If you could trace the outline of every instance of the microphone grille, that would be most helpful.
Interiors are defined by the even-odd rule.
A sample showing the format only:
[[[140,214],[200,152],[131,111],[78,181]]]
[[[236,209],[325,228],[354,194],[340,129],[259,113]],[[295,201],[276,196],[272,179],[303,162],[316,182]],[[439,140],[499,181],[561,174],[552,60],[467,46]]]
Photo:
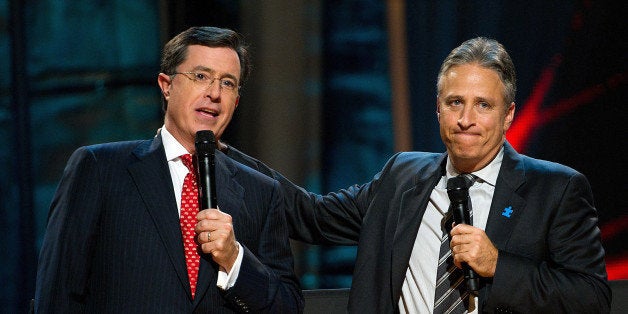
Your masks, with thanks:
[[[463,189],[467,188],[467,184],[465,179],[463,177],[459,176],[455,177],[453,177],[447,180],[447,190],[454,189]]]
[[[451,202],[458,202],[465,201],[468,196],[468,188],[466,180],[463,177],[459,176],[448,179],[447,184],[447,192]]]
[[[212,154],[216,146],[216,142],[214,134],[211,130],[201,130],[196,133],[195,140],[195,147],[197,156],[207,156]]]

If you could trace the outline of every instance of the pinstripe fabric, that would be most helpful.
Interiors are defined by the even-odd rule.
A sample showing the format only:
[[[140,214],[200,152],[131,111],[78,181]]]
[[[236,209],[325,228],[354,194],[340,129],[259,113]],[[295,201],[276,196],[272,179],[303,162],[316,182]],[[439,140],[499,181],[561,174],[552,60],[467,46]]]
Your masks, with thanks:
[[[186,268],[177,208],[161,137],[154,140],[104,144],[80,148],[70,158],[51,206],[51,212],[40,256],[35,302],[37,311],[44,313],[67,313],[86,312],[109,313],[230,313],[242,311],[238,304],[243,304],[255,312],[298,312],[302,305],[298,283],[292,271],[293,265],[280,193],[275,182],[218,154],[216,160],[216,174],[218,205],[233,217],[235,237],[245,248],[244,261],[235,287],[227,291],[221,291],[216,287],[217,269],[210,256],[201,256],[196,298],[192,299]]]

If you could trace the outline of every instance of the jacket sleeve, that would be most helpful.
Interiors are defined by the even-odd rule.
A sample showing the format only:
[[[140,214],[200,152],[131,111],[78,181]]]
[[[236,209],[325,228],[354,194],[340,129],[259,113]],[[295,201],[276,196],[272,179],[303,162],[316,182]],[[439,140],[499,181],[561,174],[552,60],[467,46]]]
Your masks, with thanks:
[[[368,206],[362,203],[368,202],[368,191],[370,184],[357,185],[335,192],[324,195],[309,192],[290,181],[280,173],[272,169],[261,162],[239,151],[232,147],[226,152],[229,157],[278,181],[285,196],[286,217],[291,238],[311,244],[334,245],[357,245],[362,222],[363,212]]]
[[[264,313],[303,313],[304,303],[297,277],[293,271],[294,265],[287,232],[281,191],[278,183],[274,181],[273,195],[265,221],[259,234],[258,247],[250,249],[241,243],[244,253],[239,275],[234,286],[223,292],[224,297],[228,300],[241,312]]]
[[[80,148],[70,157],[55,195],[51,204],[46,231],[43,241],[38,264],[35,299],[35,312],[40,313],[71,313],[82,312],[82,303],[87,293],[87,280],[89,275],[90,259],[94,245],[92,240],[96,231],[100,199],[100,193],[98,175],[96,168],[96,161],[91,152],[84,148]]]

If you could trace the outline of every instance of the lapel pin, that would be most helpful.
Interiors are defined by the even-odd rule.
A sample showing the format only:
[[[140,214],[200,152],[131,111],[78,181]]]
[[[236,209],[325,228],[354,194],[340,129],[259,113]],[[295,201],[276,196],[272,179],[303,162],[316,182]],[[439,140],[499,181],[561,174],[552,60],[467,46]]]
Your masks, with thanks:
[[[509,206],[505,208],[504,209],[502,213],[502,216],[504,216],[508,218],[510,218],[512,213],[513,213],[512,206]]]

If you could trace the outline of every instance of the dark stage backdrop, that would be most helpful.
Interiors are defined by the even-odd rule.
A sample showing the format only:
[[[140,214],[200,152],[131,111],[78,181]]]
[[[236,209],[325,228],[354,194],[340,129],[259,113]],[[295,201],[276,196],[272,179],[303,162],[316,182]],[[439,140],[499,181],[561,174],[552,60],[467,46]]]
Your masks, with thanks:
[[[504,44],[515,63],[518,82],[516,118],[506,137],[518,151],[532,157],[558,162],[576,169],[586,175],[592,187],[607,255],[607,268],[610,279],[628,279],[628,202],[625,196],[628,192],[626,153],[627,132],[624,123],[628,118],[623,102],[628,96],[627,90],[625,20],[627,6],[615,1],[406,1],[407,46],[413,150],[428,151],[444,151],[435,113],[437,75],[441,62],[451,50],[467,39],[478,36],[494,38]],[[353,184],[370,180],[392,153],[392,132],[390,108],[390,78],[382,78],[382,74],[389,70],[384,62],[390,50],[381,48],[387,41],[382,21],[386,8],[381,1],[326,1],[324,21],[324,74],[322,185],[324,191],[333,191]],[[320,287],[349,287],[355,248],[327,248],[322,252]]]
[[[517,105],[514,122],[506,137],[518,151],[533,157],[554,161],[570,166],[585,174],[590,181],[599,215],[603,243],[607,252],[607,268],[610,279],[628,278],[628,213],[627,148],[628,134],[624,123],[628,118],[628,111],[624,107],[627,96],[627,60],[628,42],[625,38],[627,6],[619,1],[448,1],[442,2],[408,1],[407,16],[409,70],[415,150],[442,151],[435,114],[435,79],[441,62],[450,51],[464,40],[477,36],[492,37],[504,44],[515,63],[518,78]]]
[[[24,313],[33,294],[36,262],[50,201],[70,152],[82,144],[151,137],[162,122],[159,95],[155,80],[161,46],[166,39],[190,25],[210,24],[238,29],[241,2],[228,0],[196,2],[189,0],[42,1],[0,0],[0,56],[0,121],[0,288],[0,313]],[[516,65],[518,81],[517,108],[514,125],[506,136],[519,151],[534,157],[560,162],[583,172],[591,183],[599,214],[610,279],[628,278],[628,212],[626,168],[626,110],[623,103],[628,97],[626,79],[626,25],[627,7],[620,1],[462,1],[406,1],[406,29],[413,150],[443,151],[435,113],[435,80],[440,63],[450,50],[472,36],[494,37],[507,47]],[[306,174],[320,179],[318,192],[325,192],[370,180],[393,153],[388,39],[385,1],[371,0],[321,1],[321,41],[302,35],[312,50],[320,49],[322,55],[320,173]],[[319,271],[301,278],[305,288],[349,287],[356,248],[314,248],[304,251],[301,259]],[[257,115],[236,115],[234,134],[248,134],[237,131],[238,126],[263,134]],[[295,12],[281,12],[281,0],[259,1],[277,5],[277,19]],[[270,110],[258,113],[274,120],[280,114]],[[256,107],[255,98],[243,99],[250,111]],[[274,39],[293,29],[282,25]],[[253,50],[263,63],[266,52]],[[300,110],[311,109],[297,102],[291,105]],[[257,155],[255,150],[242,144],[242,150]],[[280,86],[296,90],[301,87],[287,84]],[[267,88],[267,82],[249,83]],[[232,143],[247,142],[240,138],[232,138]],[[283,149],[281,144],[263,149]],[[286,134],[304,133],[285,129]]]

